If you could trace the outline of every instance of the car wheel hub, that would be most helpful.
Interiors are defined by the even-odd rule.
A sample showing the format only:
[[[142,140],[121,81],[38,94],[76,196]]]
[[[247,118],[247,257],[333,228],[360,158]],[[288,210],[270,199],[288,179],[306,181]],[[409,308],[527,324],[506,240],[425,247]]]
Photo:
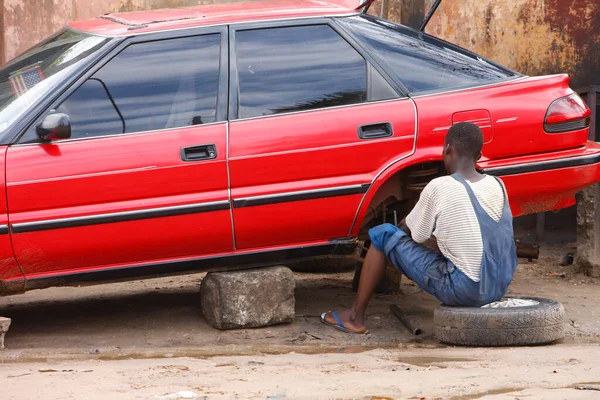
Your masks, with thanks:
[[[539,304],[539,302],[535,300],[528,299],[510,298],[503,298],[505,299],[485,305],[480,308],[513,308],[520,307],[535,306]]]

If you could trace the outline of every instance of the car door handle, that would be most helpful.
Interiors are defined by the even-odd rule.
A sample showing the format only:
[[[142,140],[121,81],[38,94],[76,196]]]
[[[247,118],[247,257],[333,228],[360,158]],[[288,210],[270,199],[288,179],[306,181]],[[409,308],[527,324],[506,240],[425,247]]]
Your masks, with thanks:
[[[208,144],[206,145],[199,145],[187,147],[181,149],[181,159],[184,161],[198,161],[214,159],[217,157],[217,152],[215,144]]]
[[[393,136],[393,131],[391,123],[379,123],[367,125],[360,126],[358,129],[358,134],[359,138],[365,140],[370,139],[383,138]]]

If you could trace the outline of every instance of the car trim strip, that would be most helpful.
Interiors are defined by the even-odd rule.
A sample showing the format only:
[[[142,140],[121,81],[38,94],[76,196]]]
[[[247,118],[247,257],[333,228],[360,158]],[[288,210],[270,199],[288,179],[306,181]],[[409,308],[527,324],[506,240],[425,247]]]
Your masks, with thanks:
[[[554,160],[548,160],[537,162],[489,168],[484,168],[483,170],[486,174],[496,176],[507,176],[521,174],[525,173],[540,172],[556,169],[590,165],[600,163],[600,153],[593,155],[558,159]]]
[[[1,224],[3,225],[0,225],[0,235],[4,235],[9,233],[9,226],[5,224]]]
[[[229,210],[230,206],[228,200],[209,202],[168,207],[121,212],[101,214],[86,216],[54,219],[22,223],[11,224],[11,233],[22,233],[54,229],[67,228],[112,223],[154,218],[175,216],[224,210]]]
[[[495,122],[499,124],[500,123],[512,122],[518,120],[519,118],[517,115],[516,117],[512,117],[508,118],[499,119]]]
[[[233,203],[234,208],[238,208],[274,204],[286,202],[306,200],[328,197],[333,197],[357,194],[365,194],[371,184],[358,184],[356,185],[352,185],[339,187],[308,190],[273,194],[269,195],[255,196],[244,198],[234,199]]]
[[[111,223],[123,222],[153,218],[177,216],[182,215],[225,210],[231,211],[231,204],[236,208],[280,203],[284,202],[297,201],[366,193],[371,184],[359,184],[330,188],[325,188],[250,197],[230,200],[230,194],[228,194],[229,199],[219,201],[149,209],[71,217],[11,224],[10,233],[23,233],[55,229],[68,228]],[[0,225],[0,234],[2,234],[2,225]],[[8,233],[8,225],[5,232]]]
[[[347,255],[352,254],[358,242],[351,238],[340,238],[330,240],[324,243],[286,247],[273,250],[273,249],[244,252],[240,254],[229,254],[224,256],[192,258],[181,260],[134,265],[84,272],[70,272],[48,276],[28,278],[26,282],[26,290],[38,289],[53,286],[65,286],[88,282],[104,282],[126,280],[145,277],[178,274],[196,271],[221,270],[226,269],[230,270],[275,265],[279,265],[282,261],[291,259],[298,260],[308,259],[323,255]]]

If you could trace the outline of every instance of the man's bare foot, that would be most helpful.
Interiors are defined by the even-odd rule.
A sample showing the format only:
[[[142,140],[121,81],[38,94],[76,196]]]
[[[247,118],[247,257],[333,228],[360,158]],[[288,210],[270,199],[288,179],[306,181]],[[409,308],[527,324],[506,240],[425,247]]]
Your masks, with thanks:
[[[355,333],[366,333],[367,329],[364,322],[360,323],[356,319],[352,320],[352,313],[350,309],[335,312],[336,315],[346,329]],[[331,325],[338,326],[340,325],[334,317],[332,312],[327,312],[324,316],[324,322]]]

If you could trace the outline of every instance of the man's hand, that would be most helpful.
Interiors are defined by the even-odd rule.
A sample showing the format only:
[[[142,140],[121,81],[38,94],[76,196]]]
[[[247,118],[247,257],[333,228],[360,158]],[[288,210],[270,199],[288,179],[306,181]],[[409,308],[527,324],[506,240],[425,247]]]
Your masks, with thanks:
[[[423,243],[421,244],[424,246],[431,249],[439,252],[439,247],[438,247],[436,238],[432,236],[432,237]],[[411,232],[406,223],[406,219],[404,219],[398,224],[398,228],[405,232],[410,236],[412,237]]]
[[[404,219],[399,223],[398,228],[400,229],[406,233],[410,236],[411,234],[410,230],[406,223],[406,220]]]
[[[439,247],[437,244],[437,241],[435,237],[432,237],[422,244],[424,246],[438,252],[440,252]]]

